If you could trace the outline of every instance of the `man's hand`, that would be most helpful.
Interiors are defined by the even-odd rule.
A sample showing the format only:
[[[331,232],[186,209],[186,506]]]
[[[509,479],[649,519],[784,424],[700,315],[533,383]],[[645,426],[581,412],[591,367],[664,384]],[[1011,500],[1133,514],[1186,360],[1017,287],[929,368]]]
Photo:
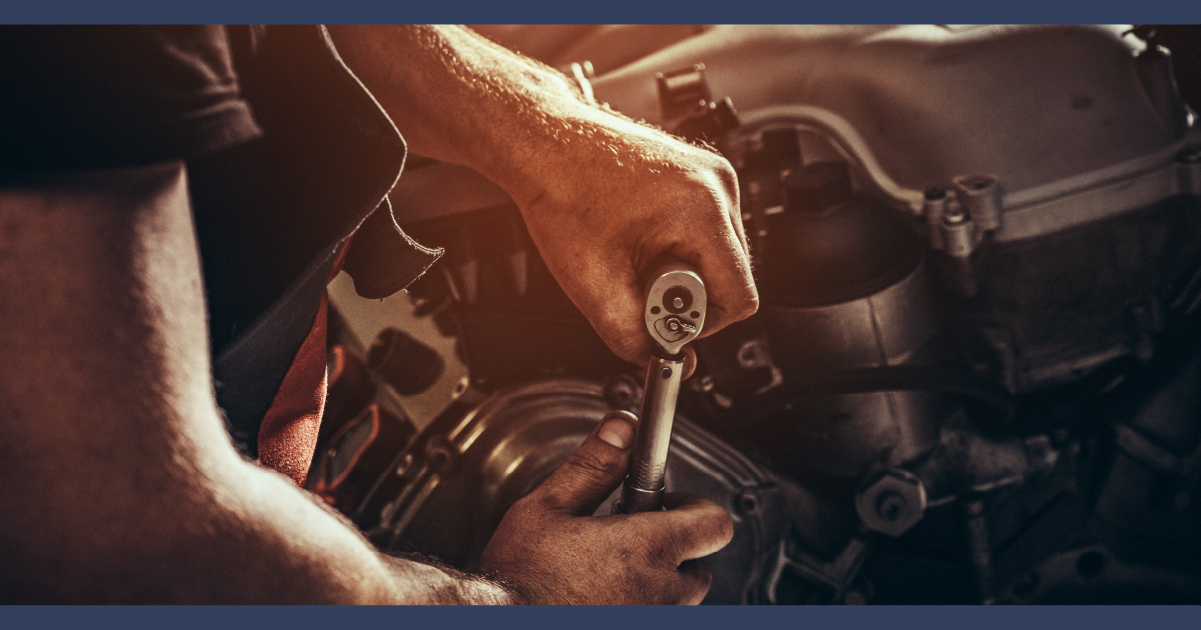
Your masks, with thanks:
[[[680,495],[667,495],[667,512],[603,516],[591,516],[623,479],[634,436],[633,416],[626,412],[611,413],[557,471],[532,493],[515,504],[507,513],[481,557],[481,568],[499,577],[529,604],[595,603],[650,604],[695,604],[701,601],[710,587],[709,567],[697,559],[720,550],[733,538],[733,524],[728,514],[712,501]]]
[[[553,275],[613,351],[624,359],[645,365],[654,347],[643,322],[645,274],[664,261],[683,261],[697,269],[707,285],[708,309],[702,337],[753,314],[759,305],[740,217],[736,176],[727,161],[714,153],[676,141],[667,135],[597,110],[588,114],[589,123],[595,125],[588,140],[562,146],[557,157],[546,160],[542,193],[521,206],[529,231]]]
[[[709,307],[703,337],[754,313],[758,305],[739,208],[735,174],[726,159],[584,102],[561,75],[458,27],[399,26],[395,27],[333,27],[332,34],[341,54],[393,118],[414,153],[472,167],[501,186],[518,203],[536,245],[561,286],[615,353],[627,360],[645,365],[653,348],[642,318],[645,274],[662,261],[679,260],[697,268],[706,282]]]

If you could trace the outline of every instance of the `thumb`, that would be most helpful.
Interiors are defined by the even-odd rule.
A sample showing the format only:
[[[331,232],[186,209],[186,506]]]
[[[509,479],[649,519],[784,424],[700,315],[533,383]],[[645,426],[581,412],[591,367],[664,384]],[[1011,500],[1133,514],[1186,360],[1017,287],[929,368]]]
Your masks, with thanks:
[[[612,411],[604,416],[598,426],[567,459],[536,491],[552,510],[577,516],[590,516],[623,480],[627,471],[630,449],[634,440],[637,417],[627,411]]]

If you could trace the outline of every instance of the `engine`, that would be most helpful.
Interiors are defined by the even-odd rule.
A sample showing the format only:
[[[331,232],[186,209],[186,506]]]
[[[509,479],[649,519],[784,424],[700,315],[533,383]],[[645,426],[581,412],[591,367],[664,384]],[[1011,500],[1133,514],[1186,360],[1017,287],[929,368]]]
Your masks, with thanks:
[[[494,33],[501,42],[564,69],[598,103],[717,149],[735,165],[763,305],[755,317],[695,343],[699,368],[681,392],[667,485],[726,505],[736,524],[734,542],[712,557],[711,603],[1201,603],[1201,207],[1201,136],[1185,96],[1195,97],[1200,76],[1195,33],[1114,27],[776,26],[674,27],[521,27]],[[367,350],[335,325],[330,412],[344,417],[340,430],[326,432],[310,484],[355,521],[380,548],[435,556],[470,568],[508,507],[547,476],[610,409],[639,410],[642,376],[609,352],[543,266],[510,199],[479,175],[460,167],[416,159],[390,198],[418,242],[448,248],[443,263],[411,289],[416,310],[452,338],[468,372],[453,401],[419,432],[406,422],[403,397],[429,386],[430,375],[411,368],[440,361],[401,331],[388,330]]]

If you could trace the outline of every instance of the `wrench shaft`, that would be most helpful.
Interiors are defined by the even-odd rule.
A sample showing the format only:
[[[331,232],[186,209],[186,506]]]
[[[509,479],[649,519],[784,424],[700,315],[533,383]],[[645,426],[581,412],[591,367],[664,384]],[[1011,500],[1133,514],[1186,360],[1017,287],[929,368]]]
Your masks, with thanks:
[[[663,496],[665,488],[664,480],[677,399],[683,370],[683,357],[673,358],[654,356],[649,363],[639,423],[632,452],[631,466],[623,487],[621,502],[623,511],[630,512],[656,511],[662,509]]]

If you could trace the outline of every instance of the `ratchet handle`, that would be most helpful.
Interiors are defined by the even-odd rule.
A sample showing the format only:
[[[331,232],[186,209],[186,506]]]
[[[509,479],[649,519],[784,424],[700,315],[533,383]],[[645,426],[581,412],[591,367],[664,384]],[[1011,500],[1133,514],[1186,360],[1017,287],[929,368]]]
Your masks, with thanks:
[[[703,324],[707,302],[703,281],[693,269],[678,263],[659,268],[651,277],[646,293],[645,320],[648,332],[658,346],[648,365],[640,417],[628,471],[619,501],[614,505],[614,513],[658,511],[662,509],[665,490],[665,473],[672,429],[684,365],[683,347],[698,335]]]

